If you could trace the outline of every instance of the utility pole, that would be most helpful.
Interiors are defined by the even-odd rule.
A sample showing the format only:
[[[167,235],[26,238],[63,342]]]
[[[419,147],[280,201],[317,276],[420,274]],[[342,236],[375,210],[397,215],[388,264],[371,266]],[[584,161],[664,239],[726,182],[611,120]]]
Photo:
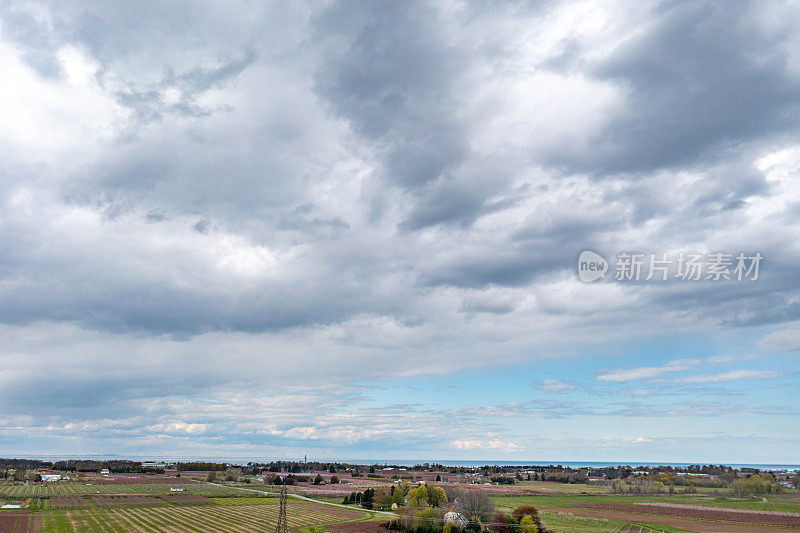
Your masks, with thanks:
[[[276,529],[276,533],[288,533],[288,526],[286,510],[288,496],[287,495],[287,490],[285,487],[281,487],[280,493],[279,508],[279,515],[277,524]]]

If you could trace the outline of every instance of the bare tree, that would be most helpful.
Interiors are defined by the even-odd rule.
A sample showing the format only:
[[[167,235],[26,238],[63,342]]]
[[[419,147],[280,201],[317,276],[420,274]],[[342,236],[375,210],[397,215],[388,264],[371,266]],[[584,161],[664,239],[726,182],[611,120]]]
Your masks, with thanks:
[[[455,487],[447,487],[450,489],[448,497],[457,511],[468,518],[475,516],[485,519],[489,518],[494,512],[494,506],[488,494],[478,489],[471,489]]]

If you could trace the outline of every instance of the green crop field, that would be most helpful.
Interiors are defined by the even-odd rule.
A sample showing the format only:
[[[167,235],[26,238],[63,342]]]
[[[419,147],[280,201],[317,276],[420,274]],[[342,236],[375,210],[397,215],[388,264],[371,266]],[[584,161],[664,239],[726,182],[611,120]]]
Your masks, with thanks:
[[[585,484],[574,484],[550,482],[517,482],[511,487],[514,489],[530,489],[542,491],[547,491],[577,494],[602,494],[608,492],[608,488],[604,486]]]
[[[194,494],[211,494],[215,497],[206,503],[194,504],[182,504],[169,501],[169,486],[138,484],[134,496],[129,485],[105,485],[106,490],[114,486],[120,496],[108,496],[74,491],[76,484],[47,485],[47,495],[13,500],[24,505],[25,512],[13,511],[0,511],[0,528],[21,516],[27,521],[26,526],[14,521],[15,531],[54,532],[162,532],[275,531],[279,509],[277,499],[210,485],[196,485]],[[375,513],[359,510],[343,509],[305,501],[296,501],[289,499],[287,517],[290,528],[308,528],[371,519]],[[42,488],[20,485],[14,487],[14,494],[33,493],[19,489]],[[227,496],[228,492],[243,494],[243,498]]]
[[[568,514],[564,514],[545,512],[539,513],[542,519],[547,525],[548,529],[555,532],[584,533],[623,533],[632,531],[633,524],[626,522],[597,518],[576,516]],[[684,533],[687,531],[668,526],[651,524],[634,524],[639,527],[639,531],[650,531],[654,533]]]
[[[99,509],[42,513],[42,532],[122,532],[134,530],[143,531],[185,531],[202,532],[225,531],[274,531],[277,522],[278,510],[277,505],[226,505],[171,507]],[[363,519],[367,514],[358,512],[334,509],[328,510],[323,506],[311,505],[289,505],[288,522],[290,527],[300,527],[333,524]]]

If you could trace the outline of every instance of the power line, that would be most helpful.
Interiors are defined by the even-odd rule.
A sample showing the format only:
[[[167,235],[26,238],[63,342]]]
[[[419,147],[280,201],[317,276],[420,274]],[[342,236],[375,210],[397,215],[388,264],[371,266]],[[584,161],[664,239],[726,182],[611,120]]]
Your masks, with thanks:
[[[280,501],[279,515],[277,524],[276,529],[276,533],[288,533],[287,512],[287,490],[284,486],[280,491]]]

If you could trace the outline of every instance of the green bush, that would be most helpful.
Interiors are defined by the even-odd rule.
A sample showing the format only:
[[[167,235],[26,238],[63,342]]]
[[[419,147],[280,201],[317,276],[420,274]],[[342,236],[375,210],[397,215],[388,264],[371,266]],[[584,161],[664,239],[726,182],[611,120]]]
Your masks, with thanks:
[[[437,533],[441,531],[441,527],[437,521],[437,515],[435,509],[424,509],[414,513],[414,518],[412,526],[412,531],[419,533]]]

